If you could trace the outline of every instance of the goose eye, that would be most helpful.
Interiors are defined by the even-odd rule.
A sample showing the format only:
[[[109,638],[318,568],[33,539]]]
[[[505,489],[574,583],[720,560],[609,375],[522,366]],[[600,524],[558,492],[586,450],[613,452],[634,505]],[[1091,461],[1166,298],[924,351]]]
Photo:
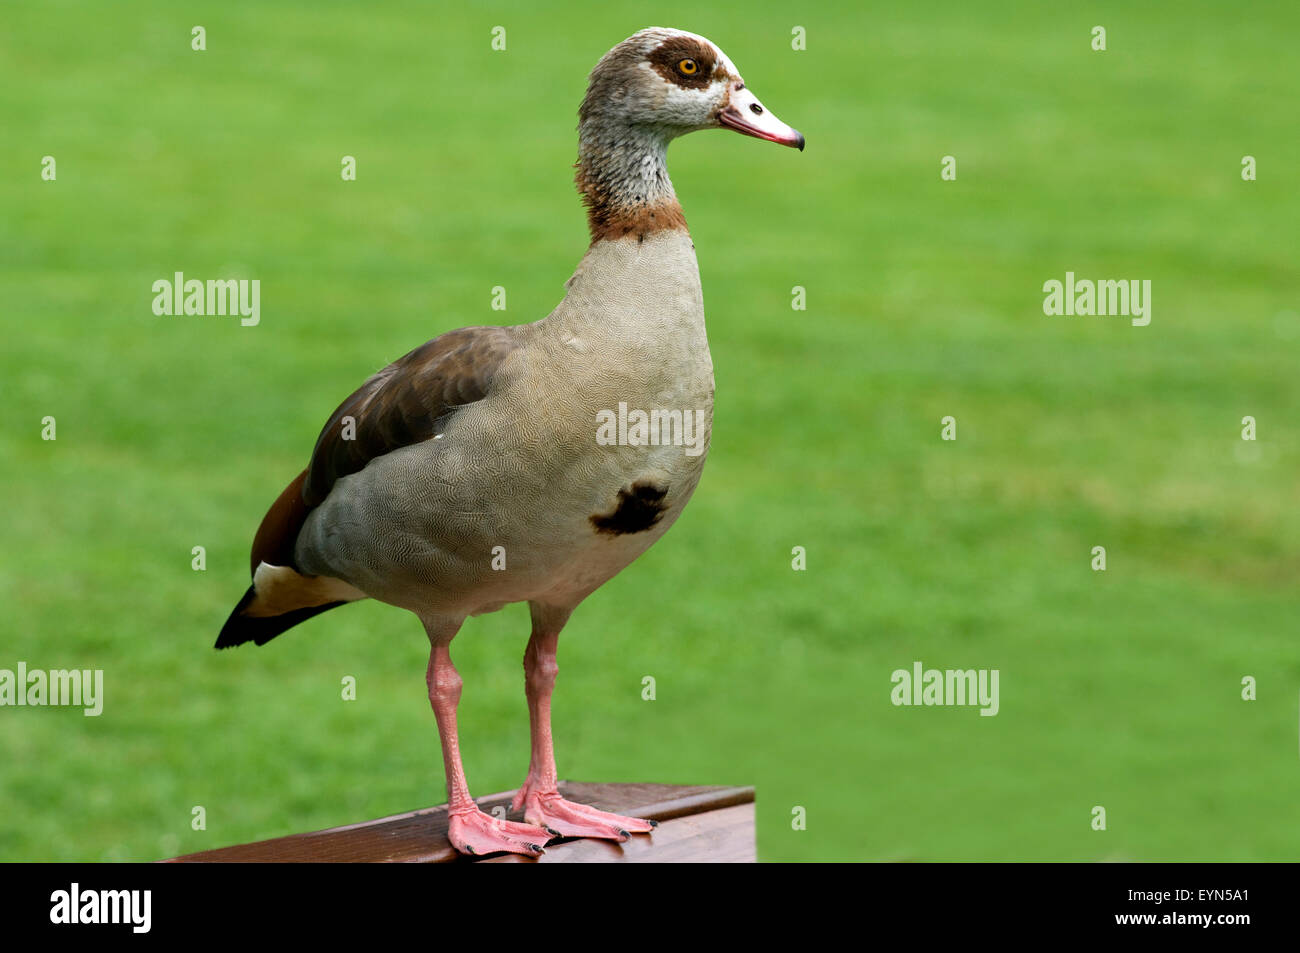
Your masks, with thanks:
[[[685,75],[692,75],[696,73],[698,69],[697,63],[693,59],[687,58],[680,61],[678,65],[678,70]]]

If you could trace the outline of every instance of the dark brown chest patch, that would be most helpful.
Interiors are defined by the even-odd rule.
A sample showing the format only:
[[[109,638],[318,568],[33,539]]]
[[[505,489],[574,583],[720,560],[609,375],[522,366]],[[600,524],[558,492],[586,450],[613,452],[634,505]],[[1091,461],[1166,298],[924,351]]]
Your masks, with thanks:
[[[614,510],[607,514],[591,515],[590,520],[597,532],[618,535],[637,533],[647,530],[658,522],[667,508],[664,500],[667,490],[646,481],[638,481],[619,491],[618,502]]]

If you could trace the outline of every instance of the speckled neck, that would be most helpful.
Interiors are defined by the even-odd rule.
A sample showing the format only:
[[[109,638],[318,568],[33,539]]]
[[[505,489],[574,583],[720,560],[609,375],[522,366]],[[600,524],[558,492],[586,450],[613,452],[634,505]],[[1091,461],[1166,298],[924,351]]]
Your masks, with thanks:
[[[579,157],[577,164],[576,184],[586,206],[592,242],[632,238],[643,241],[646,236],[665,229],[686,229],[686,222],[667,171],[666,151],[670,135],[656,128],[621,124],[607,115],[588,117],[580,124]]]

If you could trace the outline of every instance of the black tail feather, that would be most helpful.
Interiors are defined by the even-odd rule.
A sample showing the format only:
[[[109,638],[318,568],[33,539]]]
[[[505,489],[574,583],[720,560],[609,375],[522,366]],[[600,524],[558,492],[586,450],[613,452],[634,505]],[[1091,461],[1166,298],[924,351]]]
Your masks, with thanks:
[[[250,586],[225,623],[215,644],[215,648],[222,649],[237,646],[251,641],[260,646],[265,644],[279,634],[316,615],[344,604],[343,600],[322,605],[297,609],[280,615],[268,617],[250,617],[242,614],[244,609],[252,602],[256,595],[254,587]]]

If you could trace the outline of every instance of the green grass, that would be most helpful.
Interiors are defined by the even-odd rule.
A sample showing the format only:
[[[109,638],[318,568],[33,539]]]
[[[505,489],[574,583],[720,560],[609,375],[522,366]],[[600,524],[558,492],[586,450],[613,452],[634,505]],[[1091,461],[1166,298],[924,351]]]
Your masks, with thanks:
[[[1300,13],[1281,4],[1251,15],[1219,3],[902,5],[752,3],[732,14],[664,0],[653,18],[717,40],[770,108],[808,136],[804,154],[715,131],[672,146],[671,169],[698,248],[718,383],[713,450],[696,500],[665,540],[581,607],[562,638],[555,720],[561,775],[580,780],[756,784],[763,859],[1297,859],[1300,523],[1300,346],[1295,35]],[[4,313],[0,666],[103,668],[106,712],[0,708],[0,859],[148,859],[409,810],[444,798],[437,735],[422,684],[427,645],[416,618],[377,603],[337,610],[260,649],[212,652],[219,625],[246,585],[248,543],[267,505],[304,462],[325,417],[367,374],[430,337],[465,324],[533,321],[550,311],[587,242],[570,176],[585,74],[607,47],[647,23],[644,5],[613,2],[577,13],[522,4],[171,4],[9,4],[0,33],[0,292]],[[528,613],[520,606],[467,623],[453,651],[465,680],[461,735],[472,790],[481,795],[518,786],[529,759],[521,667]],[[152,315],[150,283],[173,272],[262,279],[262,323]],[[890,705],[890,672],[912,664],[1001,670],[1001,714]],[[1153,322],[1042,315],[1042,282],[1076,275],[1153,280]],[[488,309],[493,285],[508,287],[509,312]],[[1089,50],[1092,25],[1108,27],[1108,51]],[[340,181],[341,156],[357,156],[358,181]],[[1089,571],[1092,546],[1107,546],[1108,571]],[[940,417],[958,418],[958,441],[940,441]],[[1246,414],[1259,420],[1258,443],[1238,439]],[[207,27],[207,52],[189,50],[192,25]],[[1258,157],[1259,181],[1240,180],[1244,154]],[[958,180],[940,181],[940,158],[957,156]],[[1258,701],[1240,700],[1242,676],[1258,678]],[[1108,809],[1108,831],[1089,829],[1092,806]],[[507,53],[488,46],[495,24],[507,26]],[[57,442],[39,439],[44,415],[58,418]],[[794,23],[807,27],[808,50],[790,50]],[[41,156],[57,158],[57,181],[40,180]],[[792,286],[807,288],[808,311],[790,310]],[[194,545],[207,547],[207,572],[189,568]],[[207,831],[190,830],[192,806],[207,808]],[[339,700],[345,675],[357,677],[358,700]],[[807,547],[807,571],[790,570],[794,545]],[[643,676],[657,678],[657,701],[641,700]],[[791,830],[793,807],[807,808],[807,830]]]

